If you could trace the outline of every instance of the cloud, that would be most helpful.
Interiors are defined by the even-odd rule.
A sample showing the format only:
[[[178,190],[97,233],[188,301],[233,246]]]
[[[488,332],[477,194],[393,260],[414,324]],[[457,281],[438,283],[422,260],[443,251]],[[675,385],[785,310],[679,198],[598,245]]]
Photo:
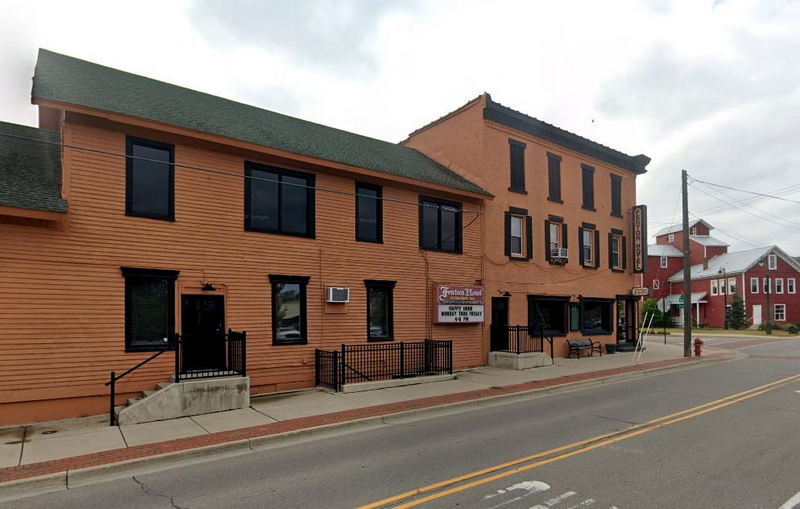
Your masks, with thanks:
[[[301,2],[289,2],[281,0],[232,0],[221,2],[214,0],[195,0],[189,10],[189,15],[199,32],[218,43],[233,47],[247,45],[283,53],[302,64],[338,69],[344,68],[357,72],[371,71],[376,65],[378,57],[369,48],[369,41],[379,27],[381,19],[391,12],[409,8],[413,4],[396,0],[362,2],[355,0],[308,0]]]

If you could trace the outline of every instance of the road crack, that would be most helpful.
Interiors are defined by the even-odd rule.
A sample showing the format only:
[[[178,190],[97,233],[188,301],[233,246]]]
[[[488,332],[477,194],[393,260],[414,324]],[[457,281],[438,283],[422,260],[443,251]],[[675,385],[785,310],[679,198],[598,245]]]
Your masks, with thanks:
[[[168,495],[156,492],[149,489],[139,480],[133,475],[132,478],[141,488],[143,492],[147,495],[159,497],[168,499],[171,506],[175,509],[188,509],[188,507],[183,507],[176,504],[173,497]]]
[[[637,422],[631,421],[609,417],[597,414],[594,416],[602,419],[609,420],[614,422],[618,422],[631,425],[637,425],[641,423]]]

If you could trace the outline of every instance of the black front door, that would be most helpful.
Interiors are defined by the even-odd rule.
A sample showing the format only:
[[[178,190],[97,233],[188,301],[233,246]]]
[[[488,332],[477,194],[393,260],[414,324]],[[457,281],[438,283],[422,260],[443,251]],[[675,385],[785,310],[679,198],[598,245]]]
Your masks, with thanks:
[[[224,369],[225,361],[224,335],[225,331],[224,297],[220,295],[182,295],[182,327],[181,331],[182,367],[184,372],[197,370]]]
[[[492,305],[491,314],[490,337],[490,351],[495,351],[506,350],[509,348],[508,343],[508,335],[507,331],[508,321],[508,297],[492,297],[491,303]]]

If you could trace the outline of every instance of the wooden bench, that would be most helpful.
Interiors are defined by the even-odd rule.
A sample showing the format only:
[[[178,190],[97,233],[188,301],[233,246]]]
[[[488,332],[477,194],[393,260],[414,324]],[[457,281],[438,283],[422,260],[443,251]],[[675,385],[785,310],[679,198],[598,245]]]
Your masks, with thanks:
[[[580,339],[578,340],[567,340],[569,350],[567,358],[571,357],[574,353],[576,357],[580,358],[582,351],[589,351],[589,356],[592,356],[595,351],[602,356],[601,344],[598,342],[594,342],[588,339]]]

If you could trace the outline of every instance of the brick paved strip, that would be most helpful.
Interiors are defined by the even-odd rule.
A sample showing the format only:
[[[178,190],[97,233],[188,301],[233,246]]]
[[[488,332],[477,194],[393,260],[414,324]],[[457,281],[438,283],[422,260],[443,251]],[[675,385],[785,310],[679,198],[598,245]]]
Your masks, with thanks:
[[[422,398],[288,420],[262,425],[123,448],[0,469],[0,483],[60,472],[103,465],[242,440],[272,435],[361,419],[380,416],[517,393],[616,375],[639,372],[682,364],[697,360],[690,358],[678,358],[559,377],[507,386],[476,390],[446,395]],[[712,354],[703,359],[726,358],[727,354]]]
[[[766,338],[761,339],[757,339],[734,341],[714,344],[712,348],[719,349],[728,349],[733,350],[749,346],[762,345],[775,342],[792,341],[797,340],[799,337],[780,337]],[[709,335],[709,339],[712,339]]]

